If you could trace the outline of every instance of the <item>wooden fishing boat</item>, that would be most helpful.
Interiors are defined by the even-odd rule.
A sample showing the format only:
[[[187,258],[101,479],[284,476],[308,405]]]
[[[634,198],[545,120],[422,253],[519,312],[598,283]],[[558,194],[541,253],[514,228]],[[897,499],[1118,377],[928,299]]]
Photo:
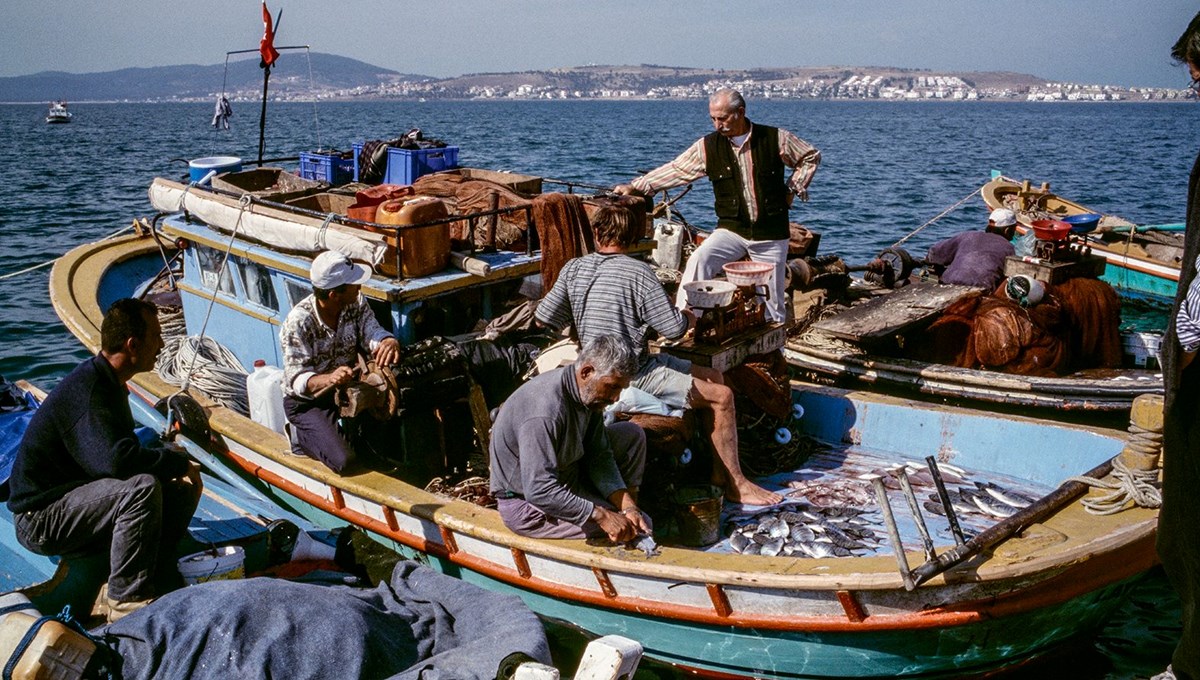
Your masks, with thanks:
[[[864,385],[901,394],[922,395],[960,402],[1029,409],[1044,413],[1067,412],[1109,414],[1121,421],[1139,394],[1162,394],[1162,378],[1154,351],[1159,334],[1128,331],[1122,337],[1125,364],[1122,368],[1081,370],[1061,376],[1031,376],[935,363],[905,356],[904,347],[924,343],[920,331],[934,321],[947,306],[963,295],[981,294],[978,290],[928,283],[919,283],[875,297],[860,308],[855,306],[811,324],[790,336],[784,349],[785,357],[799,377],[828,384]]]
[[[1105,215],[1051,192],[1048,182],[1035,187],[1029,180],[1017,181],[995,173],[994,178],[982,187],[983,201],[992,209],[1004,207],[1014,210],[1018,218],[1018,233],[1025,234],[1033,220],[1049,218],[1054,219],[1087,214],[1099,214],[1099,221],[1094,230],[1083,235],[1094,253],[1103,256],[1108,266],[1102,278],[1125,296],[1146,299],[1169,304],[1174,300],[1183,252],[1183,224],[1137,225],[1117,216]]]
[[[369,592],[374,585],[394,579],[399,556],[344,525],[335,534],[280,506],[221,466],[209,466],[203,474],[204,492],[179,551],[181,573],[190,585],[255,576],[303,581],[318,589],[321,585],[358,586]],[[33,554],[16,542],[12,513],[0,502],[0,622],[0,664],[6,664],[6,677],[15,666],[15,677],[75,678],[101,639],[86,635],[85,629],[105,622],[88,614],[109,572],[107,554],[54,558]],[[423,641],[459,673],[486,678],[496,668],[464,651],[456,661],[454,645],[465,647],[486,637],[486,630],[512,627],[512,601],[493,600],[492,612],[505,611],[504,621],[480,618],[479,598],[492,595],[434,574],[442,583],[429,582],[415,590],[396,593],[399,598],[418,597],[452,618],[471,623],[461,627],[457,624],[426,633]],[[152,616],[170,644],[154,650],[153,669],[131,665],[144,658],[137,636],[122,628],[106,644],[124,657],[123,677],[143,677],[188,664],[193,657],[207,664],[206,672],[238,674],[239,662],[224,658],[203,642],[193,647],[171,635],[175,625],[166,613],[156,612],[167,600],[151,603],[141,617]],[[7,477],[18,442],[35,407],[46,395],[37,388],[18,380],[30,409],[0,412],[0,480]],[[526,652],[546,647],[542,631],[527,613],[520,624],[527,646],[519,648],[525,661],[513,662],[511,672],[520,664],[529,677],[558,677],[557,671],[533,660]],[[592,662],[612,663],[615,654],[626,669],[635,669],[641,656],[640,646],[626,638],[613,637],[595,641]],[[17,645],[20,621],[4,621],[13,612],[29,621],[42,614],[66,625],[43,633],[23,650]],[[138,419],[158,429],[170,427],[161,413],[138,402]],[[203,461],[211,455],[182,433],[174,440]],[[428,610],[402,610],[398,631],[413,625],[413,617],[429,619]],[[413,657],[424,671],[443,663],[433,659]],[[272,653],[266,661],[287,666],[286,656]],[[229,640],[212,646],[219,649],[242,649]],[[582,664],[578,672],[588,677],[597,670]],[[471,609],[478,617],[466,617],[455,608]],[[394,644],[415,644],[408,636],[401,636]],[[133,638],[132,649],[114,641]],[[358,677],[358,668],[345,669],[347,677]],[[500,648],[491,655],[498,661],[507,653]],[[262,661],[264,657],[247,650],[247,657]],[[446,591],[447,582],[454,588],[468,588],[455,593]],[[371,605],[387,610],[387,599]],[[181,658],[181,662],[167,662],[164,655]],[[336,622],[338,611],[325,612]],[[442,640],[435,647],[434,634]],[[376,616],[376,627],[384,621]]]
[[[900,522],[898,540],[836,558],[735,553],[731,527],[704,550],[667,543],[656,554],[581,541],[529,539],[510,532],[493,509],[422,489],[423,482],[372,470],[344,477],[309,459],[292,456],[285,436],[190,388],[209,413],[211,460],[318,524],[353,523],[389,547],[484,588],[518,595],[535,611],[599,635],[618,632],[640,641],[648,655],[705,676],[787,678],[960,676],[1026,663],[1096,629],[1121,601],[1131,580],[1154,564],[1155,511],[1136,507],[1101,517],[1053,494],[1068,477],[1095,469],[1122,450],[1124,432],[917,403],[882,395],[795,384],[794,402],[806,415],[788,426],[823,442],[828,454],[763,483],[834,489],[865,485],[857,476],[929,455],[982,483],[1023,489],[1027,496],[1045,496],[1010,520],[979,520],[961,558],[907,570],[897,568],[897,554],[914,563],[923,560],[914,520]],[[174,212],[155,221],[156,238],[129,236],[83,245],[60,259],[51,276],[51,300],[66,326],[90,349],[98,347],[101,312],[114,298],[142,294],[170,262],[189,333],[201,329],[248,364],[259,358],[279,366],[278,325],[307,289],[308,255],[286,252]],[[451,270],[423,278],[372,277],[361,289],[381,320],[405,343],[421,333],[412,316],[420,306],[452,306],[465,295],[482,294],[532,271],[523,255],[477,255],[492,264],[487,277]],[[141,411],[180,389],[152,372],[131,381],[131,400]],[[935,547],[942,557],[956,553],[949,529],[938,528]],[[232,266],[214,270],[212,253],[230,252]],[[407,442],[437,454],[438,436]],[[884,491],[898,509],[905,505],[895,491]],[[881,518],[882,505],[858,510]]]

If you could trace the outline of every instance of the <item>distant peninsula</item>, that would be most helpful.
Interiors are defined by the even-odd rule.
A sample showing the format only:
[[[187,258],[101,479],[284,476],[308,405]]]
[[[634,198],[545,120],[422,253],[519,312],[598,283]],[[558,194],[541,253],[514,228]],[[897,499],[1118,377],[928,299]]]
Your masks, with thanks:
[[[990,101],[1156,101],[1183,100],[1193,96],[1188,89],[1133,87],[1052,81],[1032,75],[1008,72],[950,72],[884,67],[854,67],[850,66],[711,69],[653,65],[596,65],[502,73],[479,73],[443,78],[401,73],[341,56],[319,53],[286,55],[272,70],[270,93],[271,100],[455,100],[700,99],[721,87],[737,87],[747,98]],[[54,100],[110,102],[170,102],[213,101],[220,93],[235,101],[260,99],[262,76],[256,60],[243,60],[224,65],[180,65],[83,74],[55,72],[0,78],[0,103],[44,102]]]

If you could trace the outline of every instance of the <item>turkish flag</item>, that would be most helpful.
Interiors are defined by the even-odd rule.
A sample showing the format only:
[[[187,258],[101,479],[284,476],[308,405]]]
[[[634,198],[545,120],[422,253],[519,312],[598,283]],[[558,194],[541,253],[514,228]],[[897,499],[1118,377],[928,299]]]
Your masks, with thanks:
[[[264,0],[262,4],[262,14],[264,25],[264,35],[260,42],[261,67],[266,68],[272,65],[277,59],[279,55],[278,51],[273,47],[274,37],[274,31],[272,19]]]

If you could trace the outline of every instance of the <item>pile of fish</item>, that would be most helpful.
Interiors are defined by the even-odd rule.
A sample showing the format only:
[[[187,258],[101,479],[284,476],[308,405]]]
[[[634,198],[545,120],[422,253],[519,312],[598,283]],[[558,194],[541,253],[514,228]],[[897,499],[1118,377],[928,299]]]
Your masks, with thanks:
[[[868,512],[862,509],[849,506],[818,507],[802,503],[790,503],[783,506],[749,515],[737,515],[729,518],[726,523],[730,545],[735,552],[752,555],[809,557],[814,558],[847,556],[876,551],[882,539],[873,528],[878,523],[864,517]]]
[[[726,520],[724,527],[731,549],[740,554],[805,557],[813,558],[859,556],[890,548],[882,514],[869,480],[879,476],[888,490],[889,502],[901,522],[912,532],[917,528],[912,521],[898,516],[907,513],[908,505],[903,499],[901,477],[906,478],[917,499],[926,498],[921,504],[924,511],[943,517],[947,514],[940,499],[933,476],[926,466],[912,461],[875,469],[855,479],[838,478],[825,473],[814,479],[786,481],[788,501],[781,505],[754,512],[735,514]],[[938,465],[938,473],[945,485],[950,504],[966,535],[971,535],[1035,502],[1030,496],[1001,486],[990,480],[969,479],[966,470],[943,463]]]

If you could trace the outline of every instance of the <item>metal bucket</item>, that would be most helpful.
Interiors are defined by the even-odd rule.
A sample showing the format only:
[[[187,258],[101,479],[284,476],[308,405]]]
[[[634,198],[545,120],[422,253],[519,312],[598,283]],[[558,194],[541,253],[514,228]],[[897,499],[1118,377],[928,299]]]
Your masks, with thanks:
[[[683,486],[676,490],[673,497],[676,522],[678,529],[678,539],[681,544],[694,547],[702,547],[716,543],[720,538],[720,516],[723,500],[723,491],[718,487],[706,484]]]

